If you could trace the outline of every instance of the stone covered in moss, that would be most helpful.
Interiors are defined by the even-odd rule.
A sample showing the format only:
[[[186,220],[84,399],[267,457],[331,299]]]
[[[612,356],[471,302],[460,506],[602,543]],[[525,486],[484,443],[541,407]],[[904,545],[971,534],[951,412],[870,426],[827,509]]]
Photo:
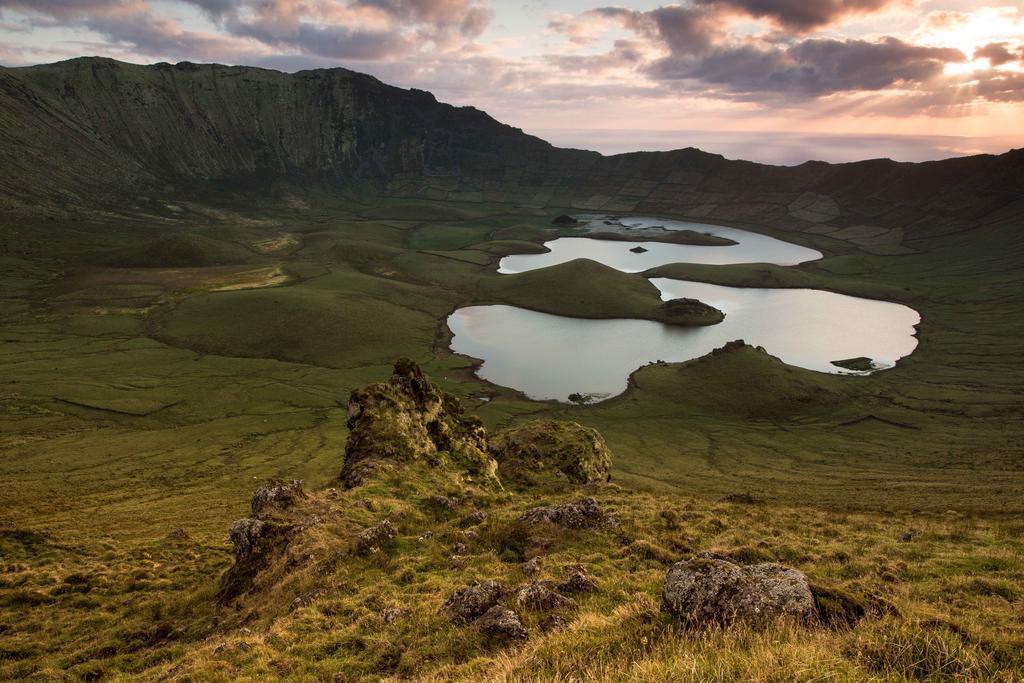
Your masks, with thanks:
[[[433,465],[455,467],[485,482],[497,483],[496,464],[489,454],[486,430],[478,418],[464,415],[462,406],[458,399],[438,389],[412,360],[402,358],[395,363],[393,376],[386,382],[372,384],[353,391],[348,404],[348,425],[350,432],[347,440],[342,479],[347,487],[358,486],[369,473],[404,463],[421,462]]]
[[[500,432],[491,438],[490,449],[497,461],[500,475],[505,482],[525,486],[560,480],[578,484],[609,481],[613,455],[598,431],[571,421],[537,420],[526,424]]]

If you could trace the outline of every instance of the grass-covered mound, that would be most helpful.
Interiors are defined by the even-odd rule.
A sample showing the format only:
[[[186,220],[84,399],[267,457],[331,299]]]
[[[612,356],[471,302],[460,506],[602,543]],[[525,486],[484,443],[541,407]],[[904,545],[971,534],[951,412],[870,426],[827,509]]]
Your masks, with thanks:
[[[844,378],[789,366],[760,347],[754,347],[737,340],[699,358],[680,364],[654,364],[643,367],[634,373],[631,394],[643,401],[659,402],[680,407],[695,413],[712,414],[719,417],[758,418],[773,418],[818,412],[829,413],[848,399],[854,390]],[[713,386],[714,391],[694,391],[694,387]]]
[[[875,369],[872,359],[867,357],[856,357],[852,358],[831,361],[831,364],[844,369],[861,372],[867,372]]]
[[[850,295],[881,299],[905,300],[908,295],[908,289],[883,282],[876,278],[868,279],[845,277],[827,270],[819,263],[790,267],[771,264],[741,264],[719,265],[687,263],[678,263],[659,266],[645,271],[642,275],[652,278],[658,277],[711,283],[724,286],[766,288],[810,288],[824,289]]]
[[[588,259],[576,259],[565,263],[512,275],[497,275],[481,280],[479,288],[479,299],[497,301],[547,313],[583,318],[639,318],[680,325],[706,325],[720,323],[724,314],[712,307],[689,299],[685,305],[661,301],[659,290],[645,278],[635,274],[626,273]]]
[[[333,367],[348,367],[377,361],[386,348],[396,356],[426,339],[433,339],[436,322],[430,315],[369,296],[339,293],[303,286],[219,293],[197,296],[186,300],[168,313],[158,334],[159,338],[175,345],[209,353],[237,356],[272,358]]]
[[[598,430],[570,421],[537,420],[493,434],[490,440],[490,450],[498,463],[499,473],[503,481],[521,486],[557,483],[585,484],[609,481],[613,455]]]
[[[98,255],[95,259],[96,263],[110,267],[129,268],[185,268],[245,264],[253,261],[256,257],[251,251],[240,245],[195,234],[177,234],[164,237],[135,246],[125,247]]]

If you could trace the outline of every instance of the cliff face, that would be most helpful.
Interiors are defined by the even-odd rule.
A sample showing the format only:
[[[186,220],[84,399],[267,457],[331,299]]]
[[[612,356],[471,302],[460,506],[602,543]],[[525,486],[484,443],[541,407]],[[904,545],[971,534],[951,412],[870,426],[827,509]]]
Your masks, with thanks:
[[[33,195],[54,191],[111,190],[207,181],[264,182],[280,178],[325,180],[340,186],[359,178],[382,180],[405,176],[474,174],[502,164],[506,158],[544,162],[558,151],[545,142],[497,122],[478,110],[439,104],[430,93],[390,87],[368,76],[342,69],[307,71],[292,75],[262,69],[191,64],[139,66],[98,58],[83,58],[50,65],[0,70],[0,117],[3,138],[1,183],[8,193]]]
[[[561,149],[498,122],[476,109],[441,104],[429,93],[390,87],[371,77],[339,68],[288,74],[256,68],[190,64],[139,66],[98,58],[82,58],[50,65],[0,70],[0,208],[109,205],[135,193],[165,193],[189,187],[214,188],[226,185],[261,189],[281,179],[343,191],[362,181],[389,195],[445,200],[511,202],[604,211],[683,215],[735,223],[856,230],[846,236],[885,253],[899,253],[905,231],[935,234],[986,222],[989,216],[1015,217],[1024,214],[1024,150],[920,164],[876,160],[847,164],[809,162],[792,168],[729,160],[694,149],[604,157],[594,152]]]

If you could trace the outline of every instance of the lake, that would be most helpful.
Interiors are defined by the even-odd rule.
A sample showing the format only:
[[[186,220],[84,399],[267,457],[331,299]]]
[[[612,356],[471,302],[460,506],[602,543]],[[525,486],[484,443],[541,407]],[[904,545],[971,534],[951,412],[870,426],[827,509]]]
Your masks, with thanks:
[[[769,263],[787,266],[820,259],[823,255],[819,251],[744,230],[700,223],[640,217],[621,218],[621,226],[606,226],[600,218],[587,223],[583,230],[596,231],[616,231],[626,235],[633,231],[641,231],[647,235],[656,234],[659,228],[665,231],[688,230],[715,235],[733,240],[738,244],[726,246],[695,246],[646,241],[615,241],[594,239],[583,237],[561,237],[543,243],[550,252],[505,256],[499,263],[499,272],[507,274],[517,273],[567,262],[577,258],[587,258],[626,272],[639,272],[670,263],[691,263],[720,265],[750,263]],[[647,250],[643,253],[634,253],[629,250],[639,246]]]
[[[530,398],[566,400],[572,392],[608,397],[624,392],[631,372],[653,361],[681,362],[702,356],[731,340],[742,339],[797,367],[837,374],[860,374],[832,365],[832,361],[860,357],[872,358],[876,369],[889,368],[916,348],[915,326],[921,321],[918,313],[908,306],[818,290],[739,288],[654,277],[663,300],[687,297],[697,299],[724,311],[726,320],[714,326],[684,327],[637,319],[583,319],[553,315],[505,305],[470,306],[457,310],[448,318],[454,352],[483,360],[476,375],[492,383],[520,390]],[[550,254],[513,256],[502,260],[502,272],[518,272],[583,257],[597,260],[621,270],[637,271],[672,262],[719,263],[767,262],[790,264],[821,257],[821,253],[745,231],[676,221],[644,219],[649,224],[671,226],[675,229],[715,228],[714,233],[740,242],[733,246],[685,246],[643,242],[649,252],[639,255],[628,252],[635,243],[575,238],[552,240]],[[657,252],[653,247],[669,247],[652,261],[635,260]],[[686,249],[687,258],[670,254],[670,250]],[[641,219],[622,219],[625,225],[638,224]]]

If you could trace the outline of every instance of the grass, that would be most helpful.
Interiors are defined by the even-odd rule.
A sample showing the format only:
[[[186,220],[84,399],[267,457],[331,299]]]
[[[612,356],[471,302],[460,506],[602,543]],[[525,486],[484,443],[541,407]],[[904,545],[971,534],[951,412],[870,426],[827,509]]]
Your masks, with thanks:
[[[103,253],[95,257],[98,263],[112,267],[147,268],[199,267],[250,263],[256,256],[247,249],[239,245],[198,235],[182,234],[175,234],[134,246],[126,247]]]
[[[533,248],[553,234],[550,209],[381,199],[371,204],[319,202],[306,211],[224,205],[180,219],[108,218],[68,224],[0,222],[5,252],[0,270],[0,567],[0,678],[227,679],[392,677],[587,680],[1004,679],[1020,678],[1022,557],[1021,363],[1018,344],[1024,329],[1019,262],[1024,236],[1009,223],[907,242],[915,253],[883,256],[807,235],[831,256],[805,266],[666,266],[657,273],[738,286],[807,286],[901,301],[922,312],[918,349],[895,368],[869,377],[838,377],[790,368],[749,347],[685,365],[654,365],[638,370],[626,395],[588,407],[536,402],[473,379],[471,361],[449,353],[443,317],[457,306],[483,302],[559,307],[564,315],[653,310],[643,278],[576,264],[563,279],[555,269],[499,278],[493,273],[496,257]],[[303,547],[319,558],[235,612],[217,607],[212,594],[231,557],[225,530],[246,512],[251,491],[266,477],[301,478],[312,491],[332,483],[340,471],[349,391],[384,377],[398,355],[411,355],[493,429],[547,417],[572,419],[600,430],[615,455],[612,486],[596,494],[624,518],[624,533],[560,538],[544,559],[544,577],[557,578],[564,564],[583,561],[602,585],[602,593],[582,599],[567,629],[539,635],[539,617],[527,624],[535,635],[521,648],[497,649],[435,614],[449,591],[477,577],[522,583],[510,525],[527,502],[511,494],[480,494],[472,504],[491,515],[463,559],[451,560],[449,547],[462,537],[459,521],[418,506],[417,500],[453,486],[432,472],[323,504],[341,511]],[[682,631],[658,611],[657,592],[667,562],[703,550],[791,563],[817,582],[860,595],[884,595],[897,611],[865,620],[851,630],[781,626],[774,630]],[[210,293],[211,285],[255,266],[105,267],[82,257],[153,244],[172,230],[242,246],[279,239],[287,224],[287,247],[261,257],[293,276],[285,287]],[[340,538],[388,514],[400,526],[400,539],[381,554],[355,563],[333,557]],[[724,494],[750,491],[759,502],[751,506],[717,503]],[[403,620],[384,625],[379,612],[390,605],[411,610]],[[326,593],[293,610],[292,602],[318,588]],[[358,497],[373,497],[376,512],[357,506]]]

